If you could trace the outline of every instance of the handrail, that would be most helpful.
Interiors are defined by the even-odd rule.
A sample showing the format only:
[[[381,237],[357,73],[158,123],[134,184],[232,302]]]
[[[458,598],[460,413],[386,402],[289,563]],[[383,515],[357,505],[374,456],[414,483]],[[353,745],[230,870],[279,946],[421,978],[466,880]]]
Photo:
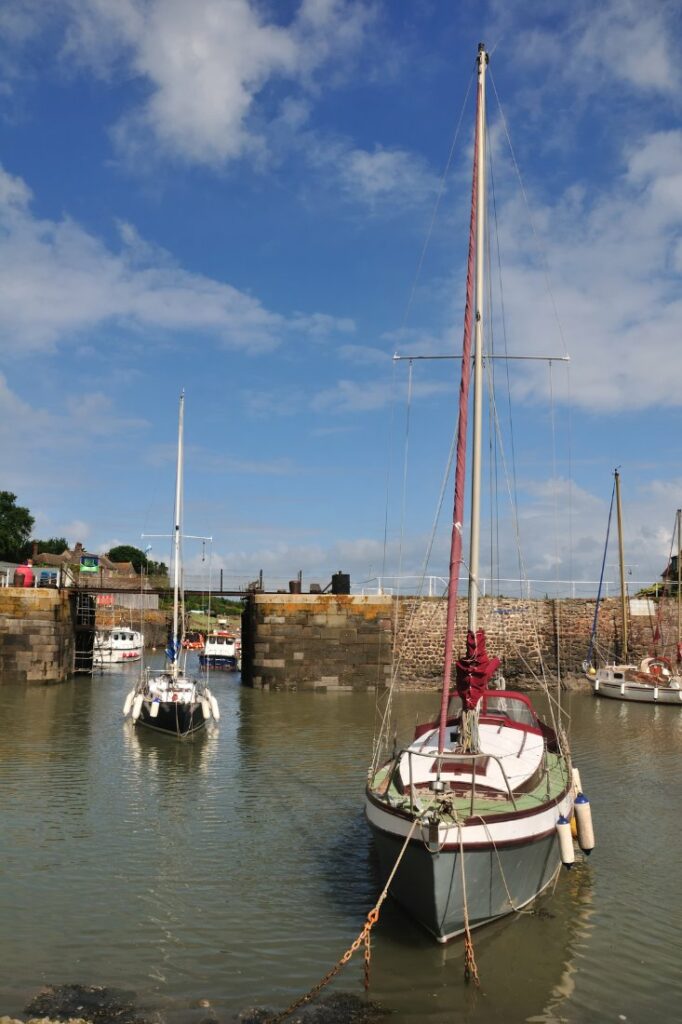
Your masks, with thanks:
[[[481,752],[473,753],[446,751],[442,753],[435,752],[417,751],[406,748],[403,752],[408,754],[408,767],[410,783],[410,790],[412,790],[412,781],[413,776],[412,765],[412,756],[427,757],[438,762],[438,772],[440,776],[440,763],[445,760],[473,760],[475,769],[472,773],[472,792],[470,806],[470,814],[473,815],[473,807],[476,789],[475,763],[478,758],[491,758],[499,767],[507,789],[508,795],[514,809],[517,810],[517,804],[502,761],[497,755]],[[398,768],[400,757],[395,763]],[[412,796],[410,792],[410,799],[412,802]]]

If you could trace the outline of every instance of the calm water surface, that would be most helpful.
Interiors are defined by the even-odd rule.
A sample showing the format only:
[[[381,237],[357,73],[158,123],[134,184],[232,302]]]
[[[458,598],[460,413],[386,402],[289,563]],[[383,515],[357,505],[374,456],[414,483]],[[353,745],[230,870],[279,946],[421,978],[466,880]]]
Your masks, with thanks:
[[[207,998],[221,1021],[250,1005],[284,1006],[320,978],[354,939],[378,891],[369,836],[362,815],[363,782],[373,735],[374,696],[266,693],[241,688],[236,676],[215,674],[213,687],[223,712],[218,730],[185,744],[132,728],[120,715],[137,670],[129,665],[121,671],[52,687],[1,688],[5,728],[0,735],[0,1013],[19,1013],[39,985],[73,982],[128,988],[171,1021],[192,1020],[198,1000]],[[598,846],[592,857],[561,876],[556,893],[528,912],[473,934],[482,991],[465,986],[461,942],[440,948],[387,903],[375,932],[371,997],[391,1011],[394,1024],[538,1021],[674,1021],[682,1018],[679,756],[682,745],[682,709],[631,705],[580,694],[571,701],[573,752],[594,810]],[[406,730],[436,702],[421,693],[398,697]],[[353,961],[341,974],[336,987],[361,995],[361,963]]]

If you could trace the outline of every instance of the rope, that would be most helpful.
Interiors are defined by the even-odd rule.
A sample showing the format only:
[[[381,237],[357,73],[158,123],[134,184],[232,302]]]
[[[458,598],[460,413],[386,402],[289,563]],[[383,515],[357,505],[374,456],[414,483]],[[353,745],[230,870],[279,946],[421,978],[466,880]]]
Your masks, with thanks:
[[[387,897],[390,886],[415,831],[421,820],[415,817],[386,883],[374,907],[369,911],[364,925],[358,936],[333,967],[326,973],[322,979],[305,994],[297,999],[284,1010],[275,1016],[267,1019],[263,1024],[280,1024],[296,1010],[314,999],[333,979],[364,943],[364,986],[366,991],[369,986],[371,955],[371,943],[370,934],[379,917],[381,907]]]
[[[479,820],[483,826],[489,841],[492,845],[495,853],[501,877],[506,893],[508,902],[513,911],[518,914],[525,913],[531,913],[531,911],[516,907],[507,884],[506,879],[499,854],[494,840],[491,834],[487,823],[483,817],[479,815]]]
[[[473,980],[476,987],[480,989],[480,981],[476,964],[473,944],[469,925],[468,904],[466,892],[466,884],[464,862],[464,855],[462,826],[458,825],[460,852],[460,861],[462,881],[464,925],[464,977],[466,982]]]

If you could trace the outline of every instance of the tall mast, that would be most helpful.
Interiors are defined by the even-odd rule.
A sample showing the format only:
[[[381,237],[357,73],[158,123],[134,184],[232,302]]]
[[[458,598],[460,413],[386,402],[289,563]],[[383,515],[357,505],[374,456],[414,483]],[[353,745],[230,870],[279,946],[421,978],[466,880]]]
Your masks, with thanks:
[[[184,390],[180,394],[179,407],[178,438],[176,476],[173,543],[173,561],[174,565],[173,584],[173,637],[174,659],[172,665],[172,673],[174,678],[178,677],[179,659],[179,637],[178,633],[179,617],[179,596],[181,572],[181,534],[182,500],[184,405]]]
[[[479,81],[475,124],[476,128],[472,177],[472,189],[468,247],[465,303],[457,436],[454,505],[453,511],[444,651],[444,662],[439,731],[439,752],[444,750],[448,707],[454,657],[454,636],[457,604],[458,582],[462,558],[462,524],[464,517],[464,504],[467,445],[467,431],[472,358],[472,335],[476,265],[476,240],[479,201],[478,194],[479,175],[478,171],[481,88],[479,73]],[[480,43],[478,60],[480,65],[484,48]]]
[[[479,99],[477,115],[477,184],[476,243],[475,312],[474,337],[474,371],[471,510],[468,603],[468,629],[475,633],[477,626],[477,611],[479,587],[481,476],[483,382],[483,328],[485,233],[486,194],[485,141],[485,73],[488,61],[488,55],[483,44],[479,43],[478,58],[478,91]]]
[[[681,595],[682,573],[682,543],[680,531],[682,516],[682,509],[678,509],[676,514],[677,522],[677,639],[679,648],[679,643],[682,638],[682,614]]]
[[[622,627],[622,636],[623,650],[622,654],[623,662],[627,663],[628,657],[628,634],[627,605],[623,547],[622,512],[621,505],[620,482],[619,470],[614,471],[615,480],[618,536],[619,559]]]
[[[682,607],[680,604],[680,584],[682,584],[682,540],[680,540],[680,521],[682,518],[682,509],[678,509],[677,512],[677,634],[678,650],[680,641],[682,638],[681,634],[682,630]]]

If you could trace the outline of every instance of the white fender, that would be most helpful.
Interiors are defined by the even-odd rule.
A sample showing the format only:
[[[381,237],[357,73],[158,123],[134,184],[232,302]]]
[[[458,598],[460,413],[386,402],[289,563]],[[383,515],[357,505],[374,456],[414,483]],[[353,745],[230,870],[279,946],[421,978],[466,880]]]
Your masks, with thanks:
[[[205,720],[208,720],[211,716],[211,708],[209,700],[205,697],[201,697],[201,703],[202,713]]]
[[[564,866],[570,870],[575,860],[575,854],[571,832],[570,822],[563,816],[560,816],[556,827],[559,841],[561,859]]]
[[[585,854],[589,855],[595,846],[595,840],[592,822],[590,803],[586,796],[581,793],[575,801],[574,807],[577,823],[577,828],[578,842],[581,849]]]
[[[160,702],[157,700],[153,700],[150,709],[150,718],[157,718],[159,713],[160,707]]]
[[[210,693],[209,698],[211,710],[213,714],[215,721],[218,721],[220,717],[220,712],[219,707],[217,701],[214,696]]]
[[[123,708],[123,715],[126,716],[128,715],[131,709],[135,695],[135,690],[133,689],[127,694]]]
[[[135,697],[133,701],[132,708],[132,718],[135,722],[139,718],[143,702],[143,695],[139,692]]]

